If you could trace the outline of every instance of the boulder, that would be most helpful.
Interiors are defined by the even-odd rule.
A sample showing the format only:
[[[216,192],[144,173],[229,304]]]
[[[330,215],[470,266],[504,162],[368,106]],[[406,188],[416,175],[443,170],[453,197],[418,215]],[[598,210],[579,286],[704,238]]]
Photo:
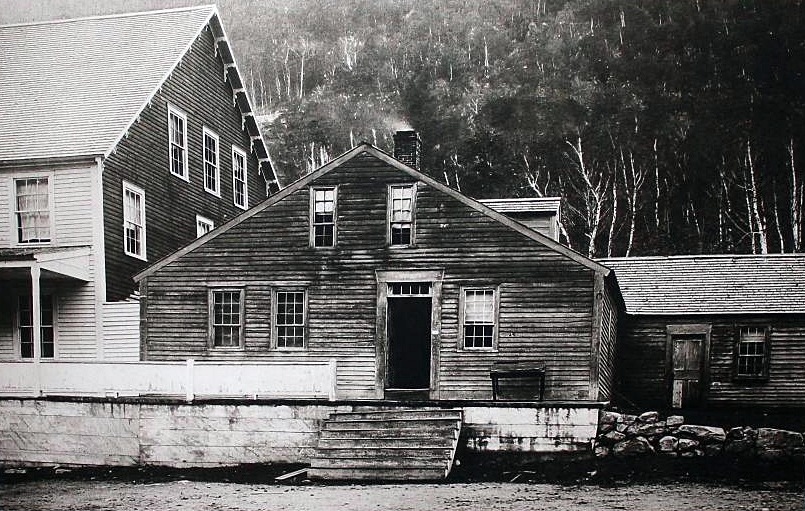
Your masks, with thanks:
[[[744,439],[728,439],[724,445],[724,452],[728,454],[736,455],[750,452],[753,448],[755,443],[750,440]]]
[[[803,447],[803,435],[797,432],[791,431],[768,428],[758,428],[757,433],[756,447],[758,451],[771,450],[781,450],[791,453],[795,449]]]
[[[692,458],[696,456],[696,453],[693,451],[686,451],[684,452],[680,452],[679,455],[681,457],[688,458]]]
[[[706,444],[703,448],[704,455],[710,457],[719,456],[723,453],[722,444],[714,443],[716,444]]]
[[[636,429],[636,434],[643,436],[662,436],[666,434],[667,430],[666,423],[662,421],[649,422],[651,423],[640,424]]]
[[[601,424],[615,424],[618,422],[622,415],[616,412],[604,411],[601,416],[600,420]]]
[[[671,436],[665,436],[660,439],[658,444],[659,448],[659,451],[663,453],[674,452],[677,450],[678,438]]]
[[[630,426],[630,424],[622,423],[618,423],[616,426],[616,431],[623,433],[625,433]]]
[[[637,419],[637,415],[621,414],[617,421],[620,423],[630,424],[634,423]]]
[[[599,426],[599,434],[604,434],[615,430],[616,423],[604,423],[602,422]]]
[[[677,431],[679,435],[686,436],[705,443],[722,442],[726,439],[726,433],[723,428],[718,427],[682,424]]]
[[[653,448],[646,438],[640,437],[635,437],[618,443],[613,446],[612,451],[615,456],[622,457],[628,457],[642,455],[654,452]]]
[[[757,455],[758,458],[765,461],[773,461],[782,459],[787,457],[788,455],[785,450],[781,449],[776,449],[767,448],[760,450],[758,450]]]
[[[667,427],[671,428],[675,428],[684,424],[684,417],[677,415],[674,415],[667,417],[666,422]]]
[[[595,448],[594,453],[595,457],[598,458],[603,458],[609,456],[610,452],[610,448],[602,445],[600,445]]]
[[[607,443],[612,444],[617,443],[623,441],[626,437],[626,435],[617,431],[611,431],[603,435],[602,434],[599,438],[603,443]]]
[[[699,446],[699,442],[695,440],[686,438],[679,438],[677,444],[677,450],[680,452],[684,452],[691,451]]]
[[[653,423],[659,421],[659,413],[655,411],[649,411],[641,414],[638,418],[639,421],[643,423]]]

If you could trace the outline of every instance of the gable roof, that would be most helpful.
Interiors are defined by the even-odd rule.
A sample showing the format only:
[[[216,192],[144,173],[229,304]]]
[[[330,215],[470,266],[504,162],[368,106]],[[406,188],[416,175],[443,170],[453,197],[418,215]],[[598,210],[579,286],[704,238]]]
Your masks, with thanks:
[[[805,313],[805,254],[777,254],[773,255],[703,255],[599,259],[599,262],[614,270],[628,314],[659,315],[800,313]]]
[[[299,179],[263,202],[166,257],[134,276],[134,281],[139,281],[202,245],[268,208],[359,155],[366,153],[446,194],[517,232],[605,276],[610,275],[610,269],[535,231],[478,202],[400,162],[388,154],[366,142],[362,143],[306,176]]]
[[[237,101],[252,139],[255,152],[261,161],[261,170],[269,181],[274,180],[273,170],[269,173],[270,160],[265,146],[252,116],[251,102],[245,93],[215,6],[207,6],[102,16],[57,21],[0,26],[0,162],[108,156],[208,24],[213,32],[233,88],[239,96]]]

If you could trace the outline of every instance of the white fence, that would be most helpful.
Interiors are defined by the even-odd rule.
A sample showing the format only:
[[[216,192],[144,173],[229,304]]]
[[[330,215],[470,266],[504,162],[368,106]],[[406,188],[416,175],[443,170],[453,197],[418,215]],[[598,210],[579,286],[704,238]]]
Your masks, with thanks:
[[[182,397],[189,401],[198,398],[313,398],[334,400],[336,389],[336,360],[332,359],[324,362],[262,362],[258,363],[222,362],[130,362],[0,362],[0,397],[34,397],[51,395],[116,397],[125,396],[151,396]]]

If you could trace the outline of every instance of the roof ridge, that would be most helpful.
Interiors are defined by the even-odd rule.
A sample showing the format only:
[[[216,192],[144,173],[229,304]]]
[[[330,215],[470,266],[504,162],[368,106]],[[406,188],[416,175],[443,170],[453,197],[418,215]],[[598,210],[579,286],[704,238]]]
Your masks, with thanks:
[[[92,20],[118,18],[130,17],[163,13],[197,10],[206,10],[213,11],[217,8],[215,4],[204,4],[204,5],[152,10],[146,11],[139,11],[96,15],[73,18],[67,18],[52,20],[48,20],[7,24],[0,24],[0,29],[32,26],[60,24],[83,21]]]
[[[641,256],[628,256],[596,258],[595,261],[646,261],[669,260],[686,260],[703,258],[708,259],[739,258],[746,259],[779,258],[791,257],[796,258],[805,258],[805,253],[792,253],[749,254],[687,254],[665,255]]]

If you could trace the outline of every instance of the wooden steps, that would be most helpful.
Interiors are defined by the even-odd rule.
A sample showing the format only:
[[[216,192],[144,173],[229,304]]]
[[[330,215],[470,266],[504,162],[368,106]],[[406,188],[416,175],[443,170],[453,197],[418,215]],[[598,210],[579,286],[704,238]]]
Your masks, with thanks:
[[[426,410],[418,409],[396,409],[364,412],[334,413],[326,420],[320,433],[318,449],[312,460],[308,475],[313,479],[336,480],[443,480],[450,472],[454,460],[462,422],[462,411],[451,409]]]

